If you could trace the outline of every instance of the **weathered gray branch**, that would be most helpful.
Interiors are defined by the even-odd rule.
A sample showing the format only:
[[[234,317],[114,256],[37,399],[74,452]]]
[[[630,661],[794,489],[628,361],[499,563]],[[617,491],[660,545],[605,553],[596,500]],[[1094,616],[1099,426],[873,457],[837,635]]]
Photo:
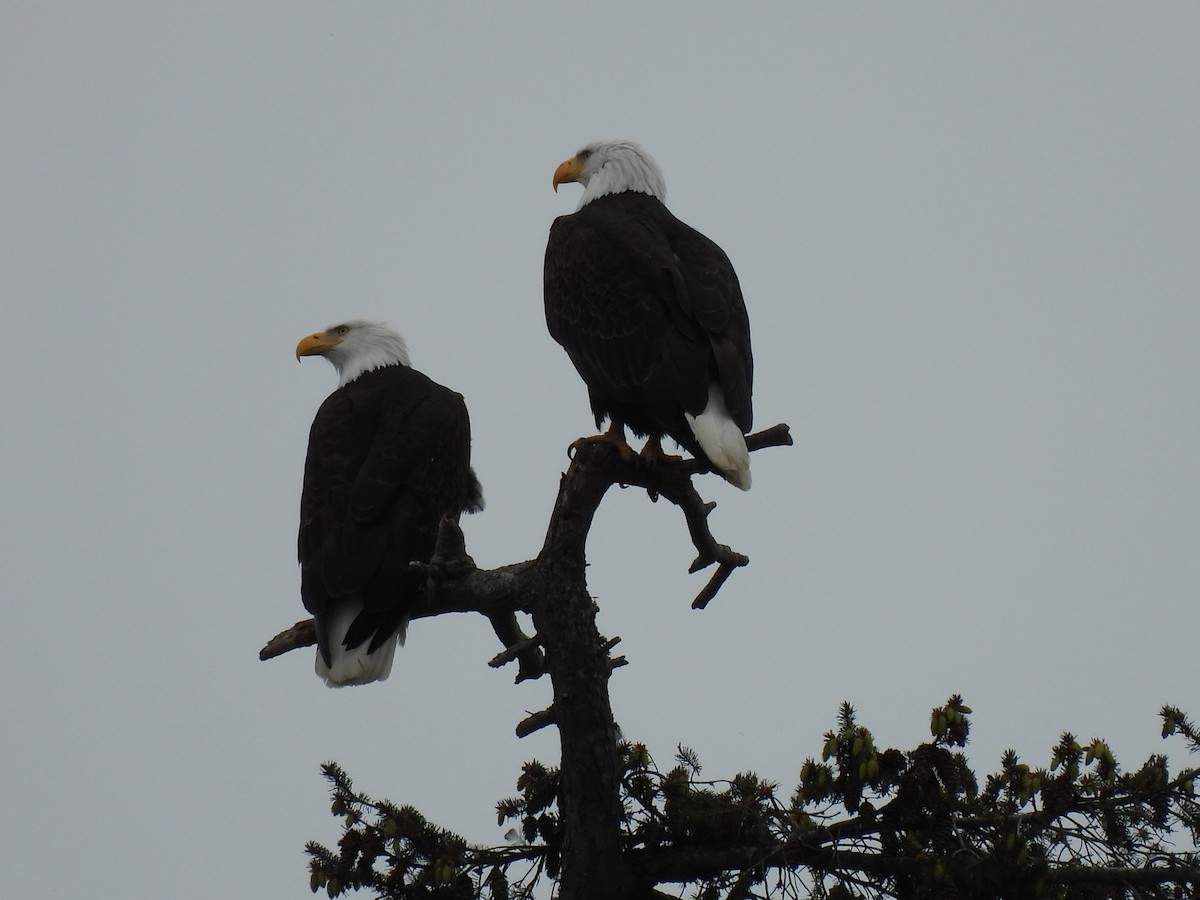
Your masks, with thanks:
[[[435,570],[430,565],[426,588],[413,610],[412,619],[426,618],[451,613],[479,613],[488,617],[506,647],[524,639],[515,620],[521,575],[533,565],[532,560],[487,570],[475,568],[472,561],[469,570],[457,559],[449,566],[442,565]],[[260,651],[260,659],[265,661],[290,651],[316,644],[315,630],[311,618],[296,623],[271,639]],[[457,524],[447,520],[442,523],[441,531],[462,533]],[[470,572],[464,575],[447,575],[448,571]]]
[[[517,737],[522,738],[526,737],[541,729],[557,723],[556,708],[552,705],[543,710],[530,714],[517,725],[516,732]]]

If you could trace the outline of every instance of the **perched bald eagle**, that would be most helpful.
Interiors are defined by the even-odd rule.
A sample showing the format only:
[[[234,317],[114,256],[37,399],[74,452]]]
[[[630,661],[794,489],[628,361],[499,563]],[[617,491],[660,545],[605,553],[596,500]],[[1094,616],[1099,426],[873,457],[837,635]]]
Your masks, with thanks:
[[[458,521],[461,512],[476,512],[484,507],[479,483],[470,465],[470,425],[464,399],[411,367],[403,337],[383,323],[353,319],[302,339],[296,349],[297,357],[320,355],[331,361],[340,376],[339,388],[323,402],[312,423],[305,467],[298,546],[303,604],[314,617],[318,646],[315,671],[331,686],[367,683],[389,677],[397,642],[403,642],[413,603],[425,577],[409,570],[410,561],[429,562],[443,515]]]
[[[744,434],[751,430],[753,365],[748,317],[738,280],[726,253],[710,239],[673,216],[664,204],[665,182],[657,163],[636,143],[622,140],[591,143],[557,168],[552,183],[580,182],[585,187],[576,213],[556,218],[551,228],[545,256],[544,299],[549,334],[564,347],[587,386],[598,429],[606,417],[611,423],[608,433],[589,440],[610,440],[629,453],[623,426],[649,441],[641,454],[650,461],[661,454],[661,437],[668,435],[740,489],[749,490],[751,479]]]

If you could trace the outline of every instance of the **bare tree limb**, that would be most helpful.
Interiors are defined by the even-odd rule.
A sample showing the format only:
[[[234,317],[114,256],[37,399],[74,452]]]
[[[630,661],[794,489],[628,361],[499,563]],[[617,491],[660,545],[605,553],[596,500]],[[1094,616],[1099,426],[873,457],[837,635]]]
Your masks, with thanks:
[[[521,577],[531,566],[532,562],[524,562],[489,570],[475,569],[468,576],[455,580],[443,580],[446,569],[439,569],[439,578],[431,577],[411,616],[413,620],[451,613],[479,613],[488,617],[502,642],[510,635],[515,643],[524,638],[514,616]],[[316,643],[315,629],[311,618],[296,623],[274,637],[260,650],[259,658],[264,661]],[[522,669],[530,673],[538,671],[537,663],[531,658],[522,661]],[[534,673],[524,677],[537,677]]]
[[[509,614],[504,617],[491,617],[493,628],[506,649],[491,659],[488,664],[491,668],[499,668],[514,659],[518,660],[518,673],[515,679],[516,683],[541,677],[545,672],[545,657],[537,636],[525,636],[517,624],[515,614]]]
[[[693,476],[710,471],[707,464],[697,459],[664,458],[648,464],[640,457],[629,458],[619,455],[610,444],[595,442],[574,444],[575,452],[568,478],[574,474],[578,465],[582,470],[601,465],[608,473],[608,477],[617,483],[645,488],[653,500],[661,496],[681,509],[698,555],[689,568],[690,574],[715,563],[719,569],[691,604],[694,609],[704,609],[735,569],[749,564],[748,557],[717,541],[710,530],[708,519],[716,504],[704,501],[694,487]],[[793,442],[787,425],[781,423],[746,437],[747,447],[751,452],[769,447],[791,446]],[[590,525],[592,509],[586,518]],[[602,456],[605,462],[595,461]]]
[[[691,604],[693,609],[704,609],[727,579],[733,573],[735,566],[744,565],[750,561],[742,555],[741,559],[745,562],[737,563],[722,562],[718,569],[703,590],[697,596]]]
[[[515,618],[519,593],[520,578],[532,565],[531,561],[485,570],[478,569],[465,550],[465,539],[459,525],[447,517],[441,523],[434,555],[428,564],[413,562],[411,568],[426,573],[426,585],[413,610],[411,619],[427,618],[448,613],[476,612],[488,617],[497,635],[507,648],[526,639]],[[316,643],[315,629],[311,618],[299,622],[272,638],[261,650],[259,656],[264,661]],[[514,657],[519,661],[518,681],[539,677],[545,669],[540,650],[532,646]]]
[[[518,658],[519,653],[532,647],[540,647],[540,640],[537,635],[533,635],[506,647],[506,649],[497,654],[488,663],[489,667],[498,668]]]
[[[298,622],[289,628],[279,633],[271,639],[267,643],[260,651],[259,656],[260,660],[265,661],[284,654],[292,650],[315,645],[316,641],[316,634],[313,619],[309,618]]]
[[[524,738],[544,728],[557,723],[557,713],[553,703],[550,707],[529,715],[516,726],[516,734],[518,738]]]

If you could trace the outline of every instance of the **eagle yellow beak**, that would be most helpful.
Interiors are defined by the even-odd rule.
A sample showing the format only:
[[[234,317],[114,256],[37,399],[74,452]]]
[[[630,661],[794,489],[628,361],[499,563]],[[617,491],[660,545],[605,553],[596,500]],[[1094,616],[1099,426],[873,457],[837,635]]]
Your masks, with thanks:
[[[298,361],[304,356],[321,355],[341,343],[341,340],[326,333],[317,333],[305,337],[298,344],[296,348],[296,357]]]
[[[559,185],[563,183],[578,182],[583,171],[584,163],[577,157],[573,157],[560,164],[555,171],[552,182],[552,185],[556,193]]]

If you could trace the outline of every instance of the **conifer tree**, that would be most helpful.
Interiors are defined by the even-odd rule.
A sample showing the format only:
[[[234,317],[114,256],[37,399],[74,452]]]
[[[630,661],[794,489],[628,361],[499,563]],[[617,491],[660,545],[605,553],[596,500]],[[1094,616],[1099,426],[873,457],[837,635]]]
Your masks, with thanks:
[[[930,712],[930,739],[912,749],[880,748],[848,702],[800,770],[799,785],[783,787],[749,772],[709,780],[695,751],[677,746],[668,765],[660,765],[648,747],[619,737],[609,700],[608,677],[623,661],[595,628],[595,603],[587,591],[585,543],[595,511],[611,485],[635,485],[680,507],[698,555],[690,570],[717,569],[692,606],[703,607],[747,558],[714,538],[707,522],[713,505],[704,502],[691,482],[702,469],[691,460],[663,461],[651,467],[617,455],[605,444],[579,443],[562,482],[542,549],[534,559],[486,571],[475,568],[456,524],[444,522],[417,617],[472,610],[487,616],[504,649],[491,663],[517,665],[517,681],[548,676],[553,686],[553,703],[516,726],[518,736],[551,726],[559,731],[561,755],[557,765],[527,762],[516,781],[517,794],[496,804],[497,821],[513,825],[514,843],[480,848],[430,822],[419,811],[356,791],[348,775],[332,761],[323,766],[343,833],[335,848],[309,843],[311,887],[333,898],[361,890],[375,897],[513,900],[534,896],[536,885],[550,883],[561,900],[615,900],[685,896],[706,900],[753,898],[1063,898],[1178,898],[1200,896],[1200,812],[1194,767],[1171,771],[1165,755],[1154,755],[1136,768],[1124,769],[1105,740],[1063,734],[1044,767],[1027,764],[1007,750],[994,773],[980,779],[961,752],[969,740],[971,710],[957,694]],[[1162,708],[1162,736],[1200,752],[1200,734],[1182,710]],[[316,642],[309,619],[275,637],[259,655],[264,659]],[[751,451],[792,443],[783,425],[747,437]],[[524,635],[516,613],[529,614],[537,634]]]

